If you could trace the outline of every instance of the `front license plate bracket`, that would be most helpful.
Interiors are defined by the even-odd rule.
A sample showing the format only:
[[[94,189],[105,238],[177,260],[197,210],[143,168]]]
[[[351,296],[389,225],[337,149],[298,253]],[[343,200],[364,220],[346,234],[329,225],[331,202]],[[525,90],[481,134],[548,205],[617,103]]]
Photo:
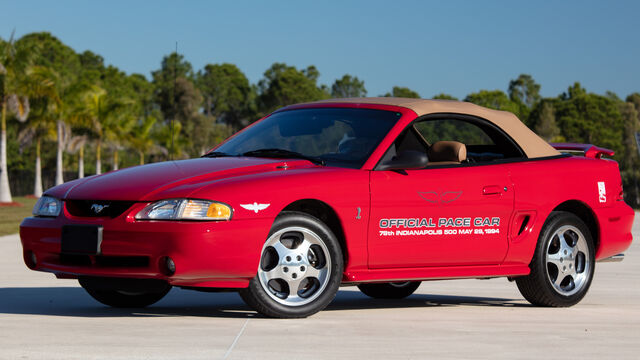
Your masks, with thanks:
[[[100,225],[66,225],[62,227],[61,244],[61,254],[78,255],[99,255],[101,252],[101,245],[103,237],[103,227]]]

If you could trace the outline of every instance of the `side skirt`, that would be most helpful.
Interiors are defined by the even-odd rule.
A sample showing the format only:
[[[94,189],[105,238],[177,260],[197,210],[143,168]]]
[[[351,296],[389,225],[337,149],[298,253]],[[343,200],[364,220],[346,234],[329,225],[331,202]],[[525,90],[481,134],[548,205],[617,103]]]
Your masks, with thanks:
[[[343,276],[343,282],[347,283],[354,282],[390,282],[414,280],[431,280],[452,279],[475,278],[506,277],[524,276],[530,273],[530,268],[526,265],[517,264],[517,265],[466,266],[442,267],[406,268],[382,269],[375,269],[352,271],[346,272]]]

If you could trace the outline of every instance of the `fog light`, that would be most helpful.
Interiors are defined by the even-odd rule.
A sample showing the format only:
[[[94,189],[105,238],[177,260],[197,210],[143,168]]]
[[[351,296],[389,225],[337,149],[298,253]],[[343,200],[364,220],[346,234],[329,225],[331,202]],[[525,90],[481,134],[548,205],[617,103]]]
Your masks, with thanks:
[[[171,258],[167,256],[168,257],[164,257],[161,263],[163,268],[163,273],[164,271],[165,275],[170,276],[174,274],[176,270],[176,267],[174,262]]]
[[[26,265],[31,269],[35,269],[37,265],[37,258],[35,254],[31,251],[27,251],[24,257]]]

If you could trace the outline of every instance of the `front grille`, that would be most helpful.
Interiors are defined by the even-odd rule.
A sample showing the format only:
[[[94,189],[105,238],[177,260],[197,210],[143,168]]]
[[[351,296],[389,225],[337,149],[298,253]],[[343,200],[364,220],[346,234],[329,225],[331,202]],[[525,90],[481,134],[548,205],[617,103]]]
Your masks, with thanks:
[[[66,200],[65,205],[67,210],[71,215],[79,217],[105,217],[116,218],[132,206],[136,202],[124,201],[76,200]]]

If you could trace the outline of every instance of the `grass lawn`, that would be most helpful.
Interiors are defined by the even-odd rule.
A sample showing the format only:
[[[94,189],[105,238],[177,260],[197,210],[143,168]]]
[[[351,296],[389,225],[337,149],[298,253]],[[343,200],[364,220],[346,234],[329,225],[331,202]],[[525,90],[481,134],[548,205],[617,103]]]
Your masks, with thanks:
[[[37,199],[21,197],[13,197],[13,201],[22,204],[22,206],[18,206],[0,207],[0,236],[18,233],[19,231],[19,225],[24,218],[30,216]]]

